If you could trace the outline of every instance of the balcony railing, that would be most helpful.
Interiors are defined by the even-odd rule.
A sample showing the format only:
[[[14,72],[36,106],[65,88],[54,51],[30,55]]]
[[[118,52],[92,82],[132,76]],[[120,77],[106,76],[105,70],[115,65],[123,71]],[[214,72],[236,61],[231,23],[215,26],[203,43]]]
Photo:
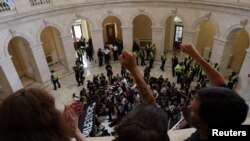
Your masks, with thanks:
[[[10,7],[6,4],[7,3],[2,2],[0,4],[0,13],[3,13],[11,11]]]
[[[7,16],[9,16],[16,13],[20,14],[28,12],[38,10],[36,11],[40,11],[43,9],[51,9],[55,8],[66,7],[71,5],[75,5],[86,4],[86,5],[90,4],[98,4],[98,3],[102,4],[106,2],[112,3],[113,2],[132,2],[132,0],[10,0],[8,1],[12,3],[10,4],[4,3],[3,0],[0,0],[0,11],[0,18]],[[177,2],[187,2],[187,1],[191,3],[205,4],[214,5],[219,6],[217,5],[226,6],[237,8],[248,9],[250,10],[250,0],[156,0],[156,2],[170,2],[172,3],[176,1]],[[135,0],[133,1],[140,2],[151,1],[153,0]]]
[[[33,6],[47,5],[52,3],[52,0],[30,0],[30,5]]]

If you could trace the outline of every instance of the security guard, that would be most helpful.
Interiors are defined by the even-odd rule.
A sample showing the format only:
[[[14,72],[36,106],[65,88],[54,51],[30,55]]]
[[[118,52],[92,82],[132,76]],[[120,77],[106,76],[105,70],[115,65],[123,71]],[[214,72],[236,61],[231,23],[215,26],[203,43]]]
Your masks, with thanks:
[[[172,58],[172,76],[174,77],[176,73],[175,70],[176,65],[177,66],[179,62],[177,57],[175,53],[174,52],[174,56]]]
[[[180,83],[182,81],[180,80],[182,75],[183,75],[185,68],[184,64],[183,63],[182,61],[180,64],[179,62],[179,64],[175,66],[175,69],[174,67],[177,77],[177,83]]]
[[[51,80],[54,86],[54,90],[58,90],[57,89],[56,83],[58,86],[59,89],[60,87],[60,85],[58,77],[58,73],[56,71],[52,70],[51,71]]]
[[[132,53],[134,53],[136,60],[137,65],[140,63],[138,62],[139,60],[138,61],[139,57],[139,51],[135,51]]]
[[[145,60],[145,55],[144,48],[142,47],[139,53],[139,54],[141,61],[141,66],[142,66],[146,65]]]
[[[75,73],[75,77],[78,84],[77,86],[80,87],[78,86],[83,85],[85,77],[83,76],[84,72],[84,70],[83,66],[80,61],[77,61],[76,64],[77,65],[73,67],[73,69]]]
[[[82,56],[84,55],[84,51],[82,46],[77,49],[77,54],[78,58],[82,63],[83,59]]]
[[[161,55],[161,59],[162,63],[160,68],[163,72],[164,71],[164,67],[167,59],[166,52],[165,52]]]
[[[149,65],[150,69],[153,68],[153,65],[155,57],[155,53],[153,49],[150,51],[149,58]]]

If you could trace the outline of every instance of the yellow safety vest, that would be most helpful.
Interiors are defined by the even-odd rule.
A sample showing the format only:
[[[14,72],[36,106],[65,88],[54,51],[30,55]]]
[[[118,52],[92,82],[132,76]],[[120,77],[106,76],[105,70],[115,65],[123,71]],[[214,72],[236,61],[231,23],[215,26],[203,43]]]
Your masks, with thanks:
[[[57,72],[53,72],[52,75],[52,80],[54,80],[58,79],[58,73]]]

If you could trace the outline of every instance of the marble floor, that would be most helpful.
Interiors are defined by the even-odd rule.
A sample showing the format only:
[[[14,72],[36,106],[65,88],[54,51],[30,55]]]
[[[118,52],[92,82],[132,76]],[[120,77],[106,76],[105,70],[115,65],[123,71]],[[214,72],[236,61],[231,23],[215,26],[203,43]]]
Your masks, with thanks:
[[[50,82],[48,85],[46,85],[42,87],[46,89],[55,97],[56,101],[56,105],[58,109],[63,109],[64,105],[69,103],[72,102],[72,93],[79,94],[80,90],[84,87],[86,88],[86,82],[83,86],[77,87],[77,82],[75,81],[75,77],[73,72],[62,73],[60,72],[64,72],[64,68],[61,68],[62,70],[59,69],[59,81],[61,84],[61,88],[56,90],[57,91],[53,90],[53,86]],[[86,77],[85,82],[87,81],[88,80],[92,80],[93,76],[93,75],[103,73],[106,75],[106,71],[105,66],[99,67],[97,62],[90,62],[86,60],[84,60],[85,76]],[[175,82],[176,80],[177,79],[172,77],[171,68],[171,62],[169,61],[172,56],[169,56],[169,58],[165,66],[165,71],[160,70],[160,62],[156,62],[155,61],[153,70],[152,70],[150,75],[159,77],[157,76],[163,75],[164,78],[169,78],[171,82]],[[112,61],[111,63],[113,70],[114,74],[120,73],[121,66],[119,62],[120,61]],[[139,66],[139,67],[142,73],[146,66]]]

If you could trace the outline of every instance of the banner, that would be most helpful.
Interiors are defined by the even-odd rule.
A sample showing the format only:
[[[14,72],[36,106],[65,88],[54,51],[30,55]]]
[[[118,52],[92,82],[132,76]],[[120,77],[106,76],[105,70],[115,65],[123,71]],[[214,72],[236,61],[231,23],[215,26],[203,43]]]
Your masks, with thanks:
[[[94,102],[84,106],[84,111],[82,115],[80,115],[79,120],[78,126],[82,134],[86,135],[84,136],[89,136],[90,133],[95,124],[95,120],[96,110],[96,102]]]
[[[9,6],[11,10],[14,10],[15,9],[15,5],[13,1],[14,0],[4,0],[5,3]]]

